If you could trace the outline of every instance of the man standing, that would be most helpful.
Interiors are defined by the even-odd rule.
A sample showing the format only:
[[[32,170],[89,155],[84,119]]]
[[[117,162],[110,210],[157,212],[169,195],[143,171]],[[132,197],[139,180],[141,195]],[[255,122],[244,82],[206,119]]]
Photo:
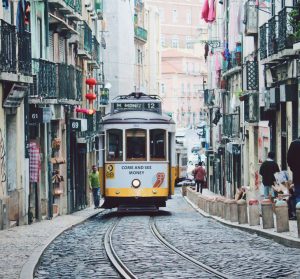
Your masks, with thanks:
[[[300,200],[300,136],[299,138],[291,142],[289,149],[288,148],[287,161],[288,165],[293,173],[294,192],[296,201],[296,205]]]
[[[263,162],[260,168],[259,174],[262,176],[262,180],[264,187],[264,198],[266,199],[270,198],[272,191],[272,187],[274,183],[276,180],[274,176],[274,173],[279,172],[279,168],[277,163],[274,160],[275,155],[274,152],[270,152],[269,151],[267,160]]]
[[[197,188],[197,192],[199,192],[199,186],[200,188],[200,193],[202,193],[203,185],[205,181],[206,176],[206,172],[204,168],[202,166],[202,162],[200,161],[196,167],[192,172],[195,179],[196,184]]]
[[[99,204],[100,196],[99,198],[100,192],[100,186],[99,173],[97,170],[97,166],[95,165],[92,166],[92,171],[89,175],[89,186],[91,190],[92,190],[95,209],[98,208],[99,208]]]

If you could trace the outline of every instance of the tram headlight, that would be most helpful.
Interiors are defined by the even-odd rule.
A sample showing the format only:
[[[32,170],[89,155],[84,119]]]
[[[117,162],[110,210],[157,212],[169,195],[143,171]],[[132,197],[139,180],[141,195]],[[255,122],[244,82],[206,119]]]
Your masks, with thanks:
[[[138,179],[134,179],[133,181],[132,179],[132,185],[135,189],[136,188],[140,187],[141,183],[142,182]]]

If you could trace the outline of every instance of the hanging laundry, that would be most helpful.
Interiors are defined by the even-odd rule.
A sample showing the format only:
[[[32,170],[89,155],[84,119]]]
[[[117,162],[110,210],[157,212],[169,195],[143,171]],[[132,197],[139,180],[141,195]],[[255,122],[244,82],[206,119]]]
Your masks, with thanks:
[[[209,10],[209,5],[208,0],[204,0],[204,2],[201,13],[201,18],[204,19],[205,22],[209,22],[207,21]]]
[[[26,1],[25,10],[25,15],[24,19],[25,25],[28,25],[30,22],[30,2],[28,1]]]
[[[204,54],[205,62],[207,61],[207,58],[209,50],[209,46],[206,42],[205,46],[205,50]]]
[[[40,150],[36,142],[30,142],[29,147],[29,178],[30,182],[39,182],[39,175],[41,166],[40,159]]]
[[[2,6],[6,9],[8,9],[9,5],[9,0],[2,0]]]
[[[214,22],[216,18],[215,2],[215,0],[211,0],[210,2],[208,15],[207,20],[207,22]]]

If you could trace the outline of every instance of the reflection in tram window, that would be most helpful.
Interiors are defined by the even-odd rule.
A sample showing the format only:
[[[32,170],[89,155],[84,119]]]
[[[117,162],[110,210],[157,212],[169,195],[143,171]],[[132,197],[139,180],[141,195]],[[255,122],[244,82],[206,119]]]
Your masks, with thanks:
[[[123,160],[123,151],[122,130],[114,129],[112,129],[107,132],[107,160],[110,160],[119,161]]]
[[[127,160],[146,160],[146,130],[136,129],[131,129],[126,131],[126,156]]]
[[[155,129],[157,130],[150,130],[150,159],[153,160],[165,160],[166,158],[166,154],[165,141],[166,143],[165,134],[166,136],[165,130],[159,129]]]

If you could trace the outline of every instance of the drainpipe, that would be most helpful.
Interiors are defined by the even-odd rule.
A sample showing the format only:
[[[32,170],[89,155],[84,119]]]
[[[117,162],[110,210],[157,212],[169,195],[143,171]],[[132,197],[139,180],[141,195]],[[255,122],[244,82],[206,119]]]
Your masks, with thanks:
[[[52,174],[51,155],[51,122],[44,124],[47,132],[47,157],[46,155],[47,160],[48,178],[48,219],[52,219],[53,215],[53,194],[52,189],[53,191],[52,180]]]

